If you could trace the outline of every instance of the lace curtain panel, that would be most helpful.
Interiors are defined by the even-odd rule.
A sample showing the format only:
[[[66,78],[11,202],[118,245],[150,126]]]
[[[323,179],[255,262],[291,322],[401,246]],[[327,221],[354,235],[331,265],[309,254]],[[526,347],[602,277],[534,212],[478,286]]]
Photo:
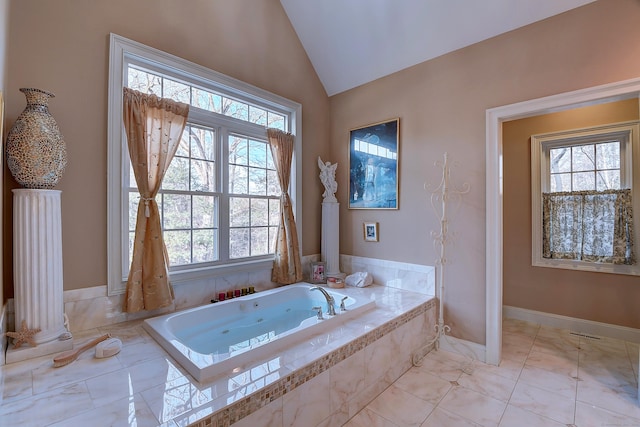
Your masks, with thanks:
[[[302,270],[299,249],[297,230],[290,197],[288,193],[291,171],[291,164],[293,155],[294,139],[292,134],[268,127],[267,133],[272,155],[276,169],[281,190],[280,203],[280,217],[271,280],[276,283],[283,284],[291,284],[302,280]]]
[[[132,261],[128,278],[123,310],[127,312],[136,312],[142,310],[150,310],[171,305],[174,297],[168,274],[168,257],[162,234],[159,212],[155,197],[159,190],[164,176],[178,147],[187,120],[189,105],[124,88],[123,101],[123,118],[131,163],[140,195],[140,201],[137,212]]]
[[[553,193],[543,193],[543,257],[551,259],[568,259],[592,262],[619,264],[634,264],[632,198],[630,188],[621,190],[565,192]]]

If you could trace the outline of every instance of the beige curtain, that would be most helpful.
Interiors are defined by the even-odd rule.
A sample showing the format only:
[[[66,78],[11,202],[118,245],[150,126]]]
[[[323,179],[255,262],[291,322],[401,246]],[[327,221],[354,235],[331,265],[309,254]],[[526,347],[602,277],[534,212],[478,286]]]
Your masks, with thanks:
[[[288,193],[291,171],[291,164],[293,155],[294,139],[293,135],[276,129],[268,128],[267,133],[272,155],[276,168],[281,189],[280,204],[280,222],[278,230],[275,254],[271,280],[276,283],[283,284],[291,284],[302,280],[302,270],[299,251],[298,236],[290,197]]]
[[[123,101],[123,116],[131,162],[141,199],[138,207],[132,261],[128,278],[124,306],[124,312],[136,312],[142,310],[150,310],[170,305],[174,300],[173,290],[168,279],[168,257],[163,239],[158,206],[155,199],[165,173],[178,147],[188,114],[189,105],[124,88]]]
[[[631,189],[620,190],[543,193],[543,257],[554,259],[570,259],[593,262],[619,264],[635,264],[633,241],[633,223]]]

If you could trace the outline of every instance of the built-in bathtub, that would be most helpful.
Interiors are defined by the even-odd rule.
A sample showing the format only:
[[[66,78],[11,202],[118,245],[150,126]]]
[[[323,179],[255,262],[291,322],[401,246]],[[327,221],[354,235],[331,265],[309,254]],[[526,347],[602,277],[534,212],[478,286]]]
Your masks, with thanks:
[[[143,324],[146,331],[198,381],[203,382],[223,374],[242,369],[249,362],[277,352],[296,342],[336,326],[375,306],[375,301],[348,296],[336,290],[324,288],[334,298],[336,315],[330,317],[326,299],[320,291],[311,289],[315,286],[307,283],[299,283],[208,305],[148,319]],[[323,319],[319,319],[317,307],[322,310]],[[345,309],[341,309],[342,302]]]

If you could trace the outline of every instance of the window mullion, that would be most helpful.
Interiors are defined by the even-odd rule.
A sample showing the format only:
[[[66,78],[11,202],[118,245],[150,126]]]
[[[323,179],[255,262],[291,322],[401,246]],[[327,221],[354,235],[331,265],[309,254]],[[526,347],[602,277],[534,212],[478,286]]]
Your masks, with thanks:
[[[194,215],[193,204],[194,202],[193,197],[194,199],[193,194],[189,194],[190,206],[190,237],[191,241],[190,250],[190,260],[193,264],[194,260],[194,219],[193,221]]]
[[[229,215],[230,211],[229,190],[229,150],[228,145],[229,131],[225,128],[220,126],[218,134],[218,146],[216,152],[219,156],[218,165],[218,184],[220,193],[218,214],[219,226],[219,252],[221,260],[228,260],[230,257],[229,245],[230,237],[230,220]]]

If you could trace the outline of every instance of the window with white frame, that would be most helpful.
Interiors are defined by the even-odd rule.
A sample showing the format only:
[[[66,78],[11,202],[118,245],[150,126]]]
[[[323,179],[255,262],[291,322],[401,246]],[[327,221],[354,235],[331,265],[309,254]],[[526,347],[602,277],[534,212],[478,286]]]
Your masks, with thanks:
[[[164,237],[169,259],[172,282],[220,274],[271,267],[279,218],[279,184],[266,134],[267,126],[294,133],[300,133],[301,109],[299,104],[168,54],[112,34],[111,43],[109,94],[109,216],[108,220],[109,294],[123,292],[130,264],[139,194],[130,164],[122,120],[122,89],[125,87],[190,104],[189,117],[177,151],[166,173],[156,199],[160,211]],[[300,174],[296,173],[300,159],[300,138],[296,137],[290,191],[298,221],[301,216],[299,202]]]
[[[640,269],[635,265],[633,243],[637,238],[632,222],[634,153],[638,151],[639,126],[637,121],[584,129],[531,136],[532,172],[532,265],[537,266],[627,274],[640,274]]]

